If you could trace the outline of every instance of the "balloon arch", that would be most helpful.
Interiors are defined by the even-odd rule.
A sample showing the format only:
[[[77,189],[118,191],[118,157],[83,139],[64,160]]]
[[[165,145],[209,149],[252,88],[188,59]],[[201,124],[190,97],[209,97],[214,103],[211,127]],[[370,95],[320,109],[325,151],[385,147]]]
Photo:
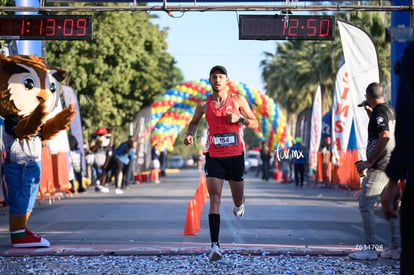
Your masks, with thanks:
[[[190,122],[196,106],[199,101],[206,99],[207,96],[211,94],[211,87],[208,81],[203,79],[199,81],[187,82],[178,85],[175,89],[167,90],[151,104],[151,119],[149,120],[151,133],[151,145],[156,147],[159,152],[168,151],[172,151],[177,137],[180,133]],[[286,117],[281,111],[279,106],[270,98],[256,89],[239,82],[233,81],[229,81],[228,86],[229,91],[243,95],[248,101],[259,122],[259,126],[255,132],[260,140],[266,142],[270,149],[274,149],[277,143],[286,143],[288,135],[288,128],[286,124]]]

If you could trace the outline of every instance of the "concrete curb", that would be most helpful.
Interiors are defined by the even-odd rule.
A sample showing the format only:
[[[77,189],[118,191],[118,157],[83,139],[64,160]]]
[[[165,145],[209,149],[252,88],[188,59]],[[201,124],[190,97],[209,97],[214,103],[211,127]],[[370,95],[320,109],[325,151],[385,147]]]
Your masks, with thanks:
[[[134,255],[138,256],[183,255],[206,254],[209,252],[209,244],[182,244],[177,244],[139,245],[135,244],[125,245],[54,245],[48,248],[13,248],[0,252],[0,256],[9,257],[38,256],[98,256],[102,255],[111,256],[127,256]],[[310,246],[306,247],[300,246],[259,245],[247,245],[221,244],[221,248],[225,253],[258,256],[275,256],[279,255],[300,256],[330,256],[343,257],[354,251],[354,247],[344,246]]]

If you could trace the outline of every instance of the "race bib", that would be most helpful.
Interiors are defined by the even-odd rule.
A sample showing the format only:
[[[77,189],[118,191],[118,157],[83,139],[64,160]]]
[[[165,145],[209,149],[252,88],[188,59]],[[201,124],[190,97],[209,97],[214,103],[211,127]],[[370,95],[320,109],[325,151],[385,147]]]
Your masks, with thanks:
[[[214,137],[214,143],[216,147],[222,147],[238,145],[238,134],[235,132],[231,133],[215,134]]]

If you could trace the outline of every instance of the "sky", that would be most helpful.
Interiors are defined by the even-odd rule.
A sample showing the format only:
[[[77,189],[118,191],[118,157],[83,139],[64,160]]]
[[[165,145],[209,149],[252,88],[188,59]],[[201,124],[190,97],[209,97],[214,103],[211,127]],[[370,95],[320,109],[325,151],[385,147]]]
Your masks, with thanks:
[[[168,51],[177,61],[176,65],[183,73],[184,77],[184,81],[195,81],[201,79],[208,79],[209,75],[209,70],[215,65],[222,65],[226,67],[230,79],[244,83],[265,93],[264,84],[261,79],[261,71],[260,62],[265,59],[264,52],[269,52],[275,55],[276,41],[238,40],[238,16],[241,14],[252,14],[252,12],[188,12],[183,14],[175,12],[169,17],[167,13],[161,12],[152,13],[160,18],[150,20],[153,24],[158,25],[161,29],[165,27],[169,28],[167,37]],[[259,14],[266,14],[265,11]]]

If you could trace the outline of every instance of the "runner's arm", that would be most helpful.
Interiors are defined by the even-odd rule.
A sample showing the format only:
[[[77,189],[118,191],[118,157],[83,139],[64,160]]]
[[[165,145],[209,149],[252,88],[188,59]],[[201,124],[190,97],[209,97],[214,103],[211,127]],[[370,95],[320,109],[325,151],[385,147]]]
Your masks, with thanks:
[[[236,101],[239,107],[239,109],[244,116],[245,117],[243,121],[242,120],[243,125],[244,125],[252,129],[256,129],[258,127],[258,123],[257,119],[254,114],[249,105],[245,97],[244,97],[240,95],[234,98],[236,98]]]
[[[196,131],[200,120],[204,114],[206,110],[206,100],[203,100],[198,103],[196,107],[195,112],[188,126],[187,134],[184,140],[184,145],[188,145],[193,143],[193,137]]]

